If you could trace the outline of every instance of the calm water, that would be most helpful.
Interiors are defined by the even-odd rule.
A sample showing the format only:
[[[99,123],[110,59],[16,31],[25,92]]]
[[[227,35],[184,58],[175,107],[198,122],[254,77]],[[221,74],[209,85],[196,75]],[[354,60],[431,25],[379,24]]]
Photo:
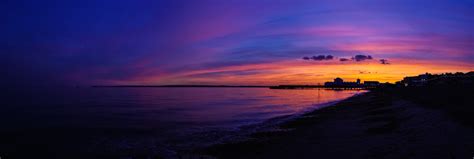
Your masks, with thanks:
[[[185,137],[201,134],[211,140],[223,136],[215,135],[207,135],[218,132],[236,132],[243,126],[255,124],[277,117],[298,114],[324,106],[328,103],[347,98],[362,91],[341,91],[314,89],[310,90],[274,90],[266,88],[76,88],[49,94],[40,92],[19,98],[13,97],[9,99],[9,105],[4,107],[8,113],[2,117],[3,131],[21,132],[42,131],[53,134],[58,131],[65,130],[74,130],[76,136],[85,136],[93,142],[100,140],[105,147],[116,146],[122,146],[117,142],[134,147],[130,142],[134,143],[141,142],[136,140],[155,141],[168,144],[181,144],[192,141]],[[111,130],[113,134],[120,134],[113,137],[109,137]]]

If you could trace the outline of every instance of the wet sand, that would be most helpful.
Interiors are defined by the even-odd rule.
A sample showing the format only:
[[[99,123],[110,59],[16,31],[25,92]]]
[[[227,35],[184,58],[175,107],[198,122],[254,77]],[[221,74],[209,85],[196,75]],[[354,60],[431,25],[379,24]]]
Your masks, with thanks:
[[[470,158],[474,157],[474,128],[456,121],[444,111],[422,106],[399,96],[390,91],[379,90],[350,98],[339,103],[304,115],[296,119],[282,124],[274,131],[260,132],[252,134],[249,140],[239,142],[220,144],[196,152],[202,157],[207,156],[221,158],[378,158]]]

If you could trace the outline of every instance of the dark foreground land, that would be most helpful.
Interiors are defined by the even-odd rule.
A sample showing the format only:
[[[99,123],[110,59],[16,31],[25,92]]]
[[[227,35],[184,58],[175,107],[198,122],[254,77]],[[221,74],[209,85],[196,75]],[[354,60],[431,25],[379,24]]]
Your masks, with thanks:
[[[282,124],[276,131],[262,132],[253,134],[250,140],[242,142],[221,144],[200,151],[201,154],[214,156],[218,158],[378,158],[444,158],[474,158],[474,126],[473,122],[474,98],[472,87],[461,86],[452,87],[428,87],[406,88],[388,88],[380,89],[342,101],[334,106],[312,112],[292,121]]]

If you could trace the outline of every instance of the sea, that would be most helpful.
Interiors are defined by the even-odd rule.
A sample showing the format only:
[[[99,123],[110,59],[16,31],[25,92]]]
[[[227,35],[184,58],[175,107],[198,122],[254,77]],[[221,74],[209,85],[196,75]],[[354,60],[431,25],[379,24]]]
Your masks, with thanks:
[[[361,90],[293,89],[289,90],[281,89],[257,88],[233,88],[179,87],[175,88],[153,87],[80,87],[64,89],[31,91],[26,93],[17,92],[6,97],[0,118],[0,155],[7,156],[21,156],[27,154],[35,154],[41,156],[71,157],[67,155],[82,156],[96,156],[107,158],[136,158],[136,155],[172,158],[178,154],[192,149],[235,140],[245,140],[245,134],[272,128],[273,125],[289,120],[307,112],[325,107],[352,96],[366,92]]]

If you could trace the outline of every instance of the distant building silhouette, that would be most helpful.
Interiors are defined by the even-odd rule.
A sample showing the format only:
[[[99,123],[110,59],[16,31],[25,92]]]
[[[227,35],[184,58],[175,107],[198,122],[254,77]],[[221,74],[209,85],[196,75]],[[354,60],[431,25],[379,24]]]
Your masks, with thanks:
[[[364,81],[364,86],[367,87],[376,87],[380,85],[380,82],[378,81]]]
[[[344,80],[343,79],[338,77],[339,78],[335,78],[333,82],[325,82],[324,86],[327,87],[336,87],[351,88],[355,88],[372,87],[376,87],[380,85],[381,84],[377,81],[365,81],[364,84],[361,84],[361,80],[359,79],[356,80],[356,82],[344,82]]]
[[[342,85],[344,82],[342,78],[337,77],[337,78],[334,79],[334,84],[338,85]]]
[[[433,76],[432,75],[428,73],[427,73],[416,76],[412,76],[406,77],[400,82],[405,86],[421,86],[425,85],[428,80],[429,79]]]
[[[417,75],[419,76],[412,76],[406,77],[402,80],[398,82],[397,83],[398,86],[403,87],[415,87],[426,86],[431,85],[429,86],[442,85],[469,85],[474,83],[474,72],[469,72],[465,73],[459,72],[454,73],[432,74],[428,73]]]

